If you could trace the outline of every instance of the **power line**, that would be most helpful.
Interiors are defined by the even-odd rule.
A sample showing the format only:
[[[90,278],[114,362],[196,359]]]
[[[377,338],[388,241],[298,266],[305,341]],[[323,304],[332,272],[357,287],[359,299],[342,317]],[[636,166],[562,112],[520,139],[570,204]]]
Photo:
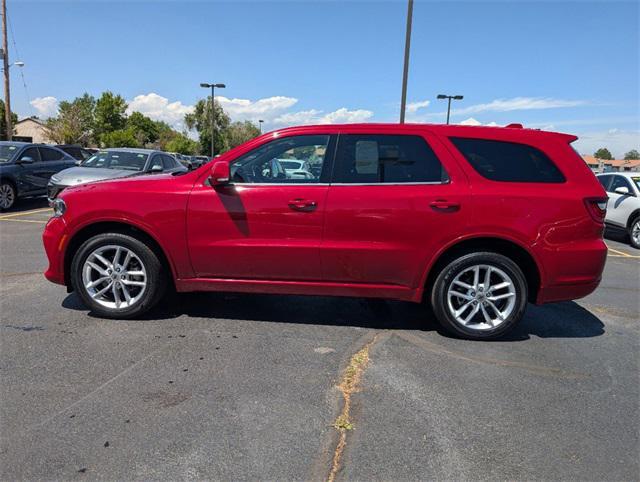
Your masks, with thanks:
[[[31,98],[28,89],[24,74],[24,67],[19,68],[25,93],[31,114],[32,116],[36,115],[34,109],[31,103]],[[8,23],[14,49],[17,59],[21,59],[17,46],[15,39],[14,33],[11,20],[11,17],[7,14]]]

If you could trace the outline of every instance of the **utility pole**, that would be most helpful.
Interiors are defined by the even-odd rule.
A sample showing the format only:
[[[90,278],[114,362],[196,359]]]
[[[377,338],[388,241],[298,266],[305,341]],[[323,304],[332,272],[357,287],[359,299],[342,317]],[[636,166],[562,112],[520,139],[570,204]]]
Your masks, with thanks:
[[[405,120],[406,99],[408,74],[409,66],[410,47],[412,23],[413,0],[408,0],[407,20],[406,27],[405,49],[404,56],[404,64],[402,88],[401,102],[400,123],[403,124]]]
[[[6,141],[11,141],[13,131],[11,115],[10,92],[10,78],[8,52],[7,28],[6,0],[2,0],[2,24],[3,46],[2,45],[3,53],[3,67],[4,79],[5,101],[6,137]]]

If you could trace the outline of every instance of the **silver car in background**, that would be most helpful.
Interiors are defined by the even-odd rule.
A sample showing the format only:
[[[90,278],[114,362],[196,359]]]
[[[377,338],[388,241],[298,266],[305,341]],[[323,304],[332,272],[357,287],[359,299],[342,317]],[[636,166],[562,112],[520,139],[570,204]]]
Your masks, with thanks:
[[[111,148],[98,151],[95,155],[82,162],[78,162],[77,166],[63,170],[52,176],[49,181],[47,191],[47,199],[51,202],[67,187],[95,181],[113,179],[146,174],[186,172],[186,168],[170,155],[161,151],[145,149],[121,148]]]

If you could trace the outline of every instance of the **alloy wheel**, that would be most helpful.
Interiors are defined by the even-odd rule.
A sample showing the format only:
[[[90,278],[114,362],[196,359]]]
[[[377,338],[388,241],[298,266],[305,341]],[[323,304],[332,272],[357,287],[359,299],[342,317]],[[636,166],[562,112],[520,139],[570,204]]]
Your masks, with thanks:
[[[0,187],[0,208],[5,209],[9,209],[14,204],[15,198],[15,193],[13,187],[9,184],[2,184]]]
[[[447,291],[447,303],[450,313],[456,322],[468,329],[480,331],[492,330],[503,324],[515,309],[516,301],[516,294],[515,283],[507,273],[497,267],[484,264],[479,264],[467,268],[458,274],[450,284]]]
[[[632,227],[631,234],[632,241],[635,246],[639,246],[640,244],[640,218],[634,222],[634,223]]]
[[[96,249],[87,256],[82,269],[82,280],[84,288],[91,298],[97,303],[107,308],[119,310],[129,308],[136,304],[142,297],[147,287],[147,271],[139,256],[127,247],[116,245],[106,245]]]

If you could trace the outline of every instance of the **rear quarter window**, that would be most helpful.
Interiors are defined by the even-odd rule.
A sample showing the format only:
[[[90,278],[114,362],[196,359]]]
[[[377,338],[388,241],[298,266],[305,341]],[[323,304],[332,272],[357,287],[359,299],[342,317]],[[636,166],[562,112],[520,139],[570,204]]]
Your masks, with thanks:
[[[493,140],[451,137],[451,141],[476,171],[485,178],[495,181],[507,182],[560,183],[565,182],[565,178],[548,156],[538,149],[525,144]]]

